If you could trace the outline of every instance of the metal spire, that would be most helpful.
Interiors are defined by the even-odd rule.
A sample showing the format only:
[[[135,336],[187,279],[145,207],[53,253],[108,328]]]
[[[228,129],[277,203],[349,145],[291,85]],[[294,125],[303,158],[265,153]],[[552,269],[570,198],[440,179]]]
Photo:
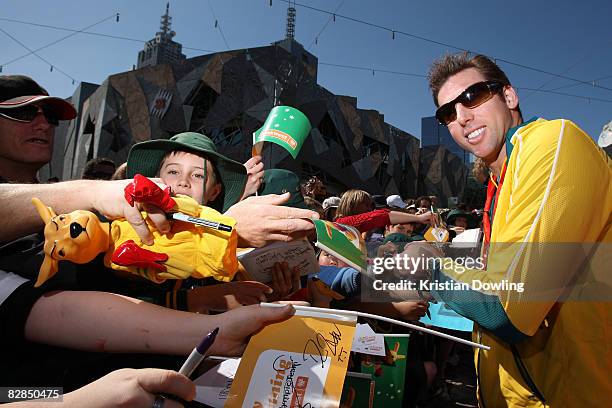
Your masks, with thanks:
[[[170,40],[177,34],[171,30],[172,17],[169,14],[169,1],[166,5],[166,11],[164,15],[162,15],[160,25],[160,31],[156,33],[161,36],[162,39]]]
[[[287,11],[287,16],[286,35],[286,39],[294,39],[295,35],[295,23],[296,15],[295,0],[292,1],[290,0],[288,4],[289,4]]]

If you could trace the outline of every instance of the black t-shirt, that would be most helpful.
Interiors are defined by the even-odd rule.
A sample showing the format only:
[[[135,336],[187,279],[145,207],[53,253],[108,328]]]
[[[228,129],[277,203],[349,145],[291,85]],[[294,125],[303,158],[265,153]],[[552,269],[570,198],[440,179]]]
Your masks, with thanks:
[[[0,334],[0,350],[4,350],[10,352],[20,347],[25,342],[24,333],[25,324],[28,316],[33,306],[40,297],[45,293],[56,289],[56,284],[49,282],[38,288],[33,287],[34,282],[21,277],[12,273],[0,270]]]

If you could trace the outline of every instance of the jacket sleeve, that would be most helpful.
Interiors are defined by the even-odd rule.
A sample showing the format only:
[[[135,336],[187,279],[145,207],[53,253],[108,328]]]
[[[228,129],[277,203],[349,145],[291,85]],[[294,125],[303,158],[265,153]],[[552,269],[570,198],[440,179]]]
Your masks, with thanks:
[[[579,272],[583,269],[589,254],[609,226],[612,204],[610,159],[589,137],[570,121],[558,120],[531,125],[524,133],[520,130],[512,137],[514,159],[509,162],[504,185],[501,192],[492,228],[492,238],[486,270],[468,269],[460,273],[452,262],[434,272],[434,278],[470,284],[474,281],[496,285],[500,289],[462,291],[455,293],[448,291],[435,291],[434,295],[446,301],[459,313],[473,320],[508,342],[515,342],[534,334],[554,304],[575,289]]]
[[[355,227],[361,232],[366,232],[376,228],[381,228],[390,224],[389,211],[384,209],[376,210],[365,213],[349,216],[341,217],[335,220],[335,222]]]

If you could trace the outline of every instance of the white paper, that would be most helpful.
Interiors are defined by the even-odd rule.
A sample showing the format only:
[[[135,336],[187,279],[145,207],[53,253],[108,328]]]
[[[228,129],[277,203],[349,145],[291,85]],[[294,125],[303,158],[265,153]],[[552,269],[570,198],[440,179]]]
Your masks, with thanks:
[[[456,247],[463,247],[465,248],[478,246],[480,238],[482,231],[478,228],[474,229],[470,229],[466,230],[462,233],[457,235],[452,241],[451,246]]]
[[[223,408],[229,392],[235,375],[241,360],[240,358],[231,358],[223,361],[194,380],[196,387],[196,395],[195,400],[213,407],[214,408]]]
[[[373,329],[367,324],[357,324],[353,340],[351,351],[365,354],[381,356],[385,356],[385,347],[384,336],[375,333]]]
[[[251,279],[264,283],[268,283],[272,281],[272,271],[273,265],[277,262],[287,262],[289,266],[290,270],[295,267],[299,267],[302,275],[305,275],[319,271],[318,263],[314,249],[306,239],[302,239],[289,242],[275,242],[264,247],[238,253],[238,259],[250,276]]]

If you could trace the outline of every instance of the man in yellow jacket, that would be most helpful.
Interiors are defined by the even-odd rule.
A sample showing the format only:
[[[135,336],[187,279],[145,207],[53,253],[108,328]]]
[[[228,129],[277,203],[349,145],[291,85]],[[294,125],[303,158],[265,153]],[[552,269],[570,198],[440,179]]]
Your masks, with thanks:
[[[474,339],[490,347],[488,351],[476,351],[475,360],[478,377],[478,400],[482,407],[519,406],[583,407],[604,405],[612,393],[612,279],[609,274],[612,206],[612,162],[604,151],[598,148],[592,139],[570,121],[535,119],[524,122],[519,106],[518,95],[501,69],[486,56],[459,54],[444,57],[433,64],[429,78],[438,120],[447,126],[454,140],[463,148],[485,161],[491,173],[484,218],[486,269],[466,269],[445,266],[434,271],[431,281],[443,283],[468,283],[472,288],[460,291],[440,290],[431,291],[459,313],[475,321]]]

